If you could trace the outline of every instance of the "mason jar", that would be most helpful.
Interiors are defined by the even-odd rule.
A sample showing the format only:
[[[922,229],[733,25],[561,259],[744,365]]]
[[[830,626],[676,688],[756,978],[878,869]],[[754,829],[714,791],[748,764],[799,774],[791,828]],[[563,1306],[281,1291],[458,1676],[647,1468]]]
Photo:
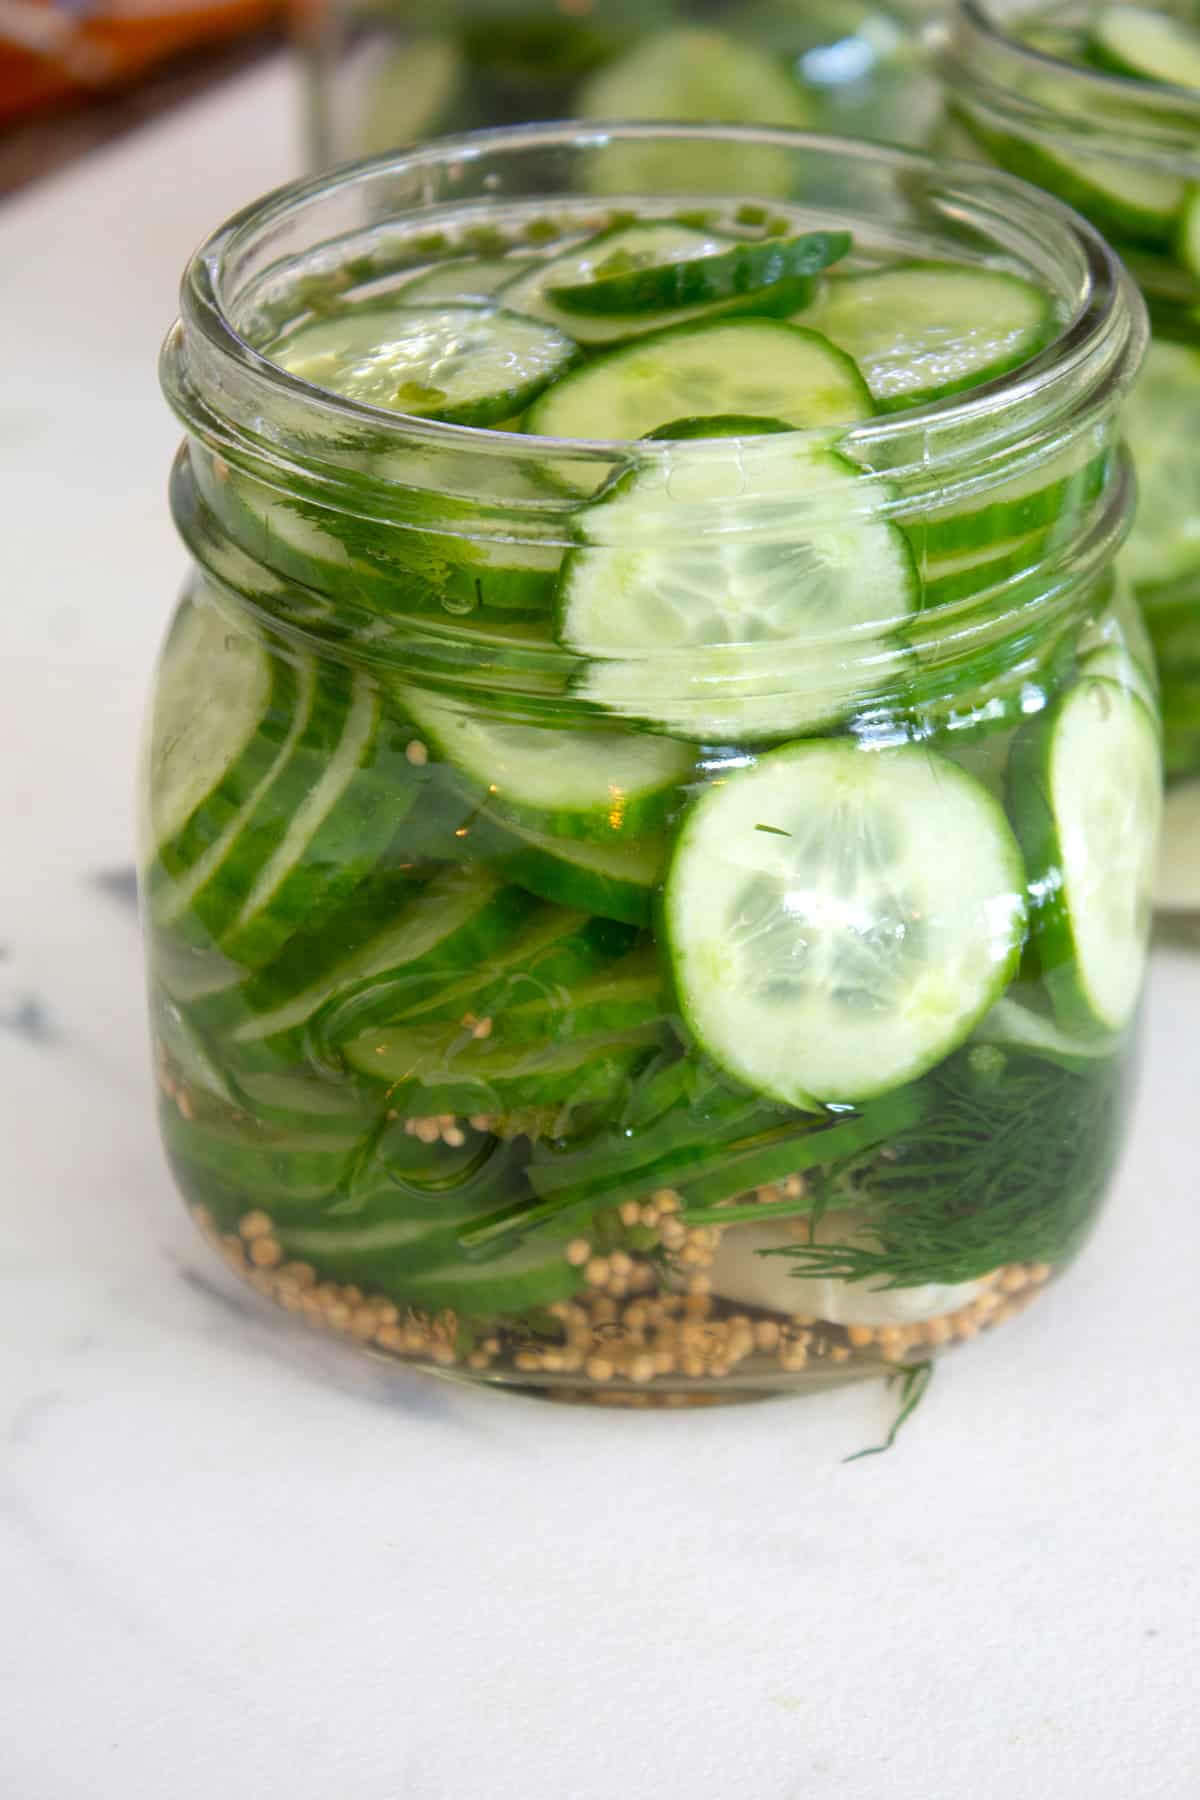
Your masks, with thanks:
[[[815,0],[799,8],[788,0],[739,0],[732,7],[699,0],[599,0],[580,6],[561,0],[446,0],[436,13],[414,0],[305,0],[294,8],[295,38],[304,71],[310,153],[317,167],[464,129],[570,117],[731,121],[837,131],[916,144],[931,130],[940,110],[937,86],[927,66],[925,26],[944,9],[940,0]]]
[[[1200,457],[1200,204],[1200,92],[1104,67],[1088,36],[1102,9],[1077,3],[1048,10],[1021,0],[961,0],[943,59],[948,118],[956,152],[981,155],[1042,186],[1084,213],[1117,248],[1143,290],[1154,337],[1124,418],[1138,476],[1136,521],[1122,560],[1146,621],[1161,678],[1166,770],[1170,783],[1157,904],[1183,926],[1188,914],[1200,917]]]
[[[1010,176],[853,142],[741,128],[563,125],[456,139],[281,190],[222,226],[193,259],[163,358],[164,389],[187,434],[172,474],[172,509],[195,570],[167,632],[148,724],[142,859],[151,1007],[165,1149],[185,1203],[222,1258],[267,1300],[380,1356],[528,1392],[642,1405],[764,1395],[903,1369],[1013,1319],[1078,1253],[1107,1190],[1130,1096],[1162,773],[1155,692],[1117,560],[1132,500],[1117,416],[1145,337],[1138,293],[1098,233]],[[664,142],[728,172],[706,197],[712,218],[848,228],[862,255],[934,258],[1035,283],[1056,324],[1039,352],[982,385],[831,428],[587,441],[411,416],[312,384],[289,349],[358,298],[377,308],[485,235],[489,256],[541,257],[620,216],[671,222],[682,203],[668,188],[611,195],[633,169],[660,168]],[[751,591],[753,630],[721,608]]]

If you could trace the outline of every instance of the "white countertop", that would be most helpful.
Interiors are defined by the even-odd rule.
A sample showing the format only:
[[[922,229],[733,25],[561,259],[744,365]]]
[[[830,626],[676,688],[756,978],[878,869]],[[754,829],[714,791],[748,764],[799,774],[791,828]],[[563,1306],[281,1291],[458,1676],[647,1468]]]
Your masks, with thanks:
[[[891,1454],[846,1465],[842,1457],[880,1438],[895,1402],[872,1385],[801,1401],[666,1416],[540,1406],[361,1363],[232,1288],[176,1204],[154,1136],[130,870],[131,765],[151,659],[183,566],[163,492],[176,430],[157,394],[154,360],[186,253],[226,213],[287,174],[294,154],[291,81],[275,67],[108,151],[0,212],[1,381],[0,843],[0,1796],[20,1800],[612,1800],[612,1796],[833,1800],[1193,1800],[1200,1791],[1200,1230],[1196,1038],[1200,961],[1160,955],[1154,965],[1146,1078],[1130,1151],[1107,1217],[1071,1279],[1023,1319],[948,1361]]]

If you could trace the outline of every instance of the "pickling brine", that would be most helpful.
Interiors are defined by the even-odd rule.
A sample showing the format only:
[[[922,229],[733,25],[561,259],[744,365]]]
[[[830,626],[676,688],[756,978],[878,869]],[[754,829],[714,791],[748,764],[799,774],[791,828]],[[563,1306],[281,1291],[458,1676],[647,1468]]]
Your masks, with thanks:
[[[613,173],[650,168],[661,133],[629,126],[601,144],[561,127],[429,150],[277,195],[218,234],[192,265],[163,374],[189,437],[174,472],[174,513],[198,567],[164,646],[148,737],[144,885],[165,1144],[185,1199],[233,1267],[289,1310],[387,1355],[526,1390],[645,1403],[764,1393],[906,1367],[1012,1317],[1072,1260],[1104,1196],[1126,1113],[1160,805],[1161,737],[1154,678],[1116,559],[1131,498],[1116,417],[1142,343],[1137,294],[1097,236],[1016,181],[853,145],[763,132],[753,145],[771,193],[600,200]]]

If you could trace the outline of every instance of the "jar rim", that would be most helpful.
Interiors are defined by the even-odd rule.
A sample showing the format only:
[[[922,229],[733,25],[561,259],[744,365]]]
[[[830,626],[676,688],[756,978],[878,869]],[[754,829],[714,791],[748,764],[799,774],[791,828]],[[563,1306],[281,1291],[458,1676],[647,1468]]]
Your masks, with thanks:
[[[1029,44],[1014,35],[996,15],[992,0],[957,0],[957,14],[984,42],[984,49],[1002,49],[1016,61],[1037,69],[1076,78],[1080,84],[1102,95],[1136,100],[1145,104],[1148,99],[1200,127],[1200,97],[1194,89],[1166,82],[1152,81],[1078,63]]]
[[[630,143],[723,143],[816,156],[924,179],[929,196],[959,223],[1005,229],[1009,254],[1026,241],[1074,262],[1073,306],[1052,342],[1024,363],[970,390],[838,428],[839,443],[900,475],[907,465],[926,469],[962,455],[963,433],[991,421],[1027,422],[1029,404],[1039,398],[1053,411],[1055,391],[1077,397],[1079,378],[1098,357],[1108,381],[1117,365],[1131,371],[1140,356],[1140,303],[1132,281],[1099,232],[1067,206],[1016,177],[970,162],[940,159],[897,147],[779,127],[620,123],[563,122],[479,130],[360,161],[288,184],[253,202],[216,229],[191,258],[182,282],[180,323],[169,337],[164,357],[167,393],[189,427],[188,385],[227,391],[229,378],[249,383],[254,395],[246,416],[269,418],[271,401],[308,413],[315,424],[370,431],[377,440],[392,435],[408,447],[516,458],[572,457],[605,464],[628,459],[634,440],[556,438],[448,423],[368,405],[306,383],[256,348],[233,320],[229,282],[232,267],[252,242],[306,209],[368,184],[459,171],[507,153],[595,150]],[[667,461],[679,451],[671,441],[636,440],[639,461]],[[689,442],[689,456],[728,454],[716,440]],[[789,442],[830,441],[826,429],[792,431]],[[440,202],[428,198],[412,214],[436,220]],[[187,367],[181,381],[169,365],[182,351]],[[644,199],[677,198],[660,192]]]

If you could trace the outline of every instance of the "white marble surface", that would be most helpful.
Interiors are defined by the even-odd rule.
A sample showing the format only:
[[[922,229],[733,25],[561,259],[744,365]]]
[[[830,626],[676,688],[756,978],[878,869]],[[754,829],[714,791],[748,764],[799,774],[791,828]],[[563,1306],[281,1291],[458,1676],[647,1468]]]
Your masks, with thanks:
[[[0,1794],[13,1800],[539,1800],[664,1795],[772,1800],[1193,1799],[1200,1790],[1200,1227],[1195,1022],[1200,1016],[1200,962],[1161,956],[1154,969],[1147,1077],[1131,1149],[1109,1215],[1070,1283],[1022,1321],[942,1366],[927,1401],[889,1457],[842,1463],[884,1429],[892,1407],[879,1388],[692,1416],[570,1412],[374,1370],[231,1291],[175,1205],[153,1134],[129,868],[131,766],[148,664],[183,561],[168,524],[163,483],[176,432],[156,394],[154,356],[186,251],[225,212],[286,173],[292,151],[289,87],[277,69],[124,144],[0,214],[2,584],[0,1101]]]

